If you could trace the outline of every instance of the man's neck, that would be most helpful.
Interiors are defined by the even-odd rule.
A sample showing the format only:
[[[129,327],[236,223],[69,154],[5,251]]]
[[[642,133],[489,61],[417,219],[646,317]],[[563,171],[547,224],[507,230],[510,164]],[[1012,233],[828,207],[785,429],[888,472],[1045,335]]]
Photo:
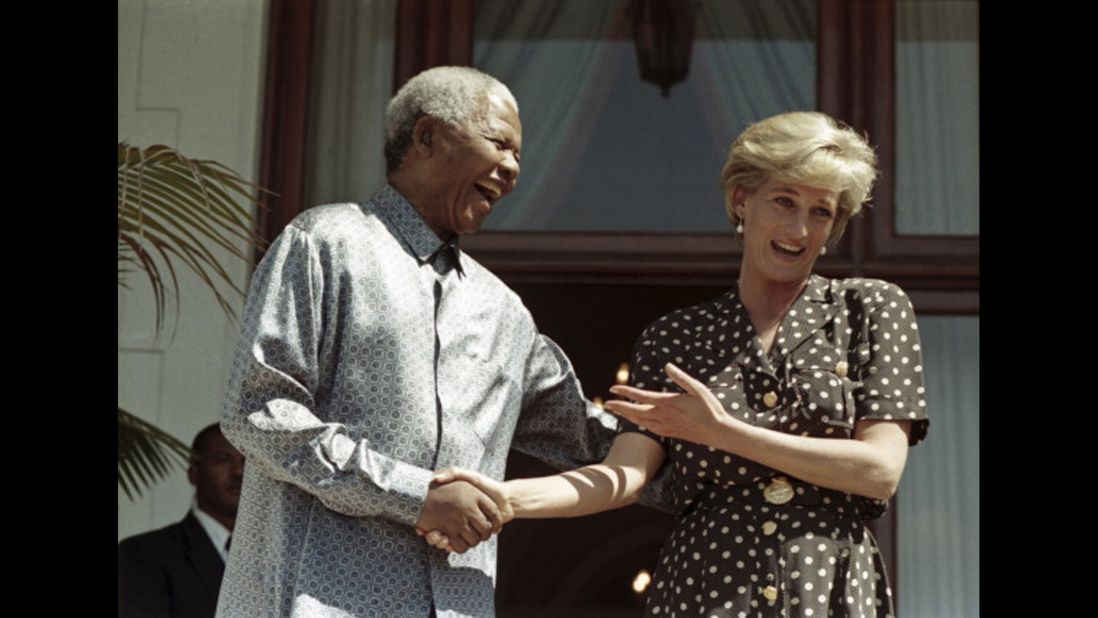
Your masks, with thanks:
[[[217,512],[214,510],[209,508],[200,501],[196,502],[196,508],[202,511],[202,513],[213,519],[228,530],[231,533],[234,527],[236,516]]]
[[[449,241],[454,234],[442,230],[433,221],[426,211],[426,206],[429,197],[422,190],[424,183],[420,182],[405,165],[394,172],[387,175],[387,181],[413,207],[424,221],[443,242]]]

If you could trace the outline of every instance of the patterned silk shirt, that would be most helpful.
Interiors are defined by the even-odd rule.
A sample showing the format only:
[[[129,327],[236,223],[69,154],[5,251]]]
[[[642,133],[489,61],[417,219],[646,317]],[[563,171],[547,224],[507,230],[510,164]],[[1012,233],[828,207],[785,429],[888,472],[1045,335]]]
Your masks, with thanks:
[[[602,460],[616,429],[615,419],[586,401],[567,358],[551,340],[539,334],[527,309],[506,285],[455,246],[441,241],[398,191],[386,185],[366,204],[339,204],[316,207],[298,216],[273,244],[253,275],[222,420],[225,435],[247,458],[240,506],[218,608],[218,616],[427,616],[433,604],[439,616],[493,616],[496,537],[459,556],[431,548],[413,530],[424,503],[432,470],[457,465],[502,480],[508,449],[513,446],[562,470]]]

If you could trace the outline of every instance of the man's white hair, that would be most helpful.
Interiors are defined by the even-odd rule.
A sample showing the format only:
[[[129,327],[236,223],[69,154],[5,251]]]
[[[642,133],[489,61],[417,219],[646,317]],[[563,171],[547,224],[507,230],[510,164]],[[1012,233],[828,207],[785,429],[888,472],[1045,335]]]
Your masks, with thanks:
[[[474,68],[461,66],[443,66],[432,68],[419,73],[403,85],[387,106],[385,117],[385,131],[386,137],[384,149],[387,174],[398,169],[411,142],[414,125],[422,116],[430,116],[451,125],[457,126],[467,121],[477,122],[485,119],[487,112],[487,95],[494,94],[514,104],[517,111],[517,103],[507,87],[493,77]]]

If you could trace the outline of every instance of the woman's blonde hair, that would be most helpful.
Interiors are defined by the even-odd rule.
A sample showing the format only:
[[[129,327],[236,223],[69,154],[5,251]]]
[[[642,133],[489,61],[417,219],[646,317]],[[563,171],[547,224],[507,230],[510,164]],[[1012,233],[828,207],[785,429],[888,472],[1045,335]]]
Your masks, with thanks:
[[[773,116],[749,126],[731,145],[727,160],[721,171],[721,182],[724,189],[726,211],[734,225],[739,219],[734,211],[733,196],[738,187],[750,193],[772,178],[787,182],[838,191],[839,196],[835,221],[828,242],[833,242],[840,238],[850,218],[859,212],[868,198],[877,173],[877,158],[867,139],[849,127],[820,112],[791,112]]]

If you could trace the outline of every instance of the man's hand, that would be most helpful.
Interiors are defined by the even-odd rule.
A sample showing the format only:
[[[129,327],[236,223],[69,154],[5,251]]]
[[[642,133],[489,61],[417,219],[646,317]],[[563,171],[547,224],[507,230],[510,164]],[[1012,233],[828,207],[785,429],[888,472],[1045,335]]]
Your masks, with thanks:
[[[500,525],[495,527],[493,532],[498,533],[503,525],[514,519],[514,511],[507,497],[504,484],[473,471],[469,471],[454,467],[437,471],[433,479],[434,483],[447,484],[459,481],[464,481],[472,484],[494,502],[500,515]],[[454,551],[449,537],[439,530],[426,530],[417,528],[417,532],[422,535],[429,544],[437,548],[449,551]]]
[[[507,486],[503,483],[477,472],[456,467],[451,467],[436,472],[432,479],[436,483],[443,484],[458,481],[465,481],[472,484],[490,498],[496,505],[501,515],[503,524],[510,522],[514,517],[514,512],[507,490]]]
[[[463,481],[456,481],[440,485],[433,484],[428,492],[425,504],[416,525],[417,532],[421,534],[436,531],[447,539],[449,549],[458,553],[463,553],[500,530],[504,521],[495,502],[483,492],[470,483]]]

